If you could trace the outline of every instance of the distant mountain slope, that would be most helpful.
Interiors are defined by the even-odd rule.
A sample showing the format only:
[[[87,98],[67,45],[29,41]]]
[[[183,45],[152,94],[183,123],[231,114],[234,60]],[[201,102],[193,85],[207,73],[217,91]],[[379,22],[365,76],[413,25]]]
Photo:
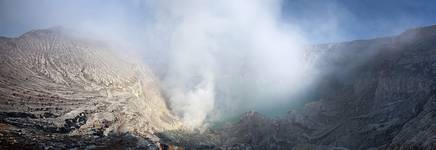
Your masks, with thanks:
[[[255,149],[368,149],[372,148],[381,149],[427,149],[436,148],[436,25],[407,31],[398,36],[392,37],[313,46],[309,50],[316,67],[325,73],[321,79],[320,84],[315,93],[317,98],[306,104],[303,108],[291,111],[287,117],[276,119],[269,119],[259,114],[253,113],[244,114],[239,123],[227,127],[223,133],[225,137],[234,137],[225,139],[224,144],[230,145],[243,143]]]
[[[96,136],[109,135],[113,133],[132,133],[146,137],[153,138],[155,132],[177,129],[180,125],[177,118],[171,114],[160,92],[159,83],[146,66],[129,63],[120,59],[106,46],[97,42],[87,41],[71,36],[60,29],[48,29],[31,31],[17,38],[0,38],[0,122],[6,125],[12,125],[24,129],[34,130],[46,134],[85,135]]]

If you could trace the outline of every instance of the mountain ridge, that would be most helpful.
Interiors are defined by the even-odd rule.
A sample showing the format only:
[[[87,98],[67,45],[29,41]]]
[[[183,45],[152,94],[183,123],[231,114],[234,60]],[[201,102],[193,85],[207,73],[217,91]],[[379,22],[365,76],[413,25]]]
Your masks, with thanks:
[[[178,118],[171,113],[162,95],[156,79],[147,66],[140,64],[132,64],[117,57],[112,49],[104,46],[100,43],[87,42],[67,34],[59,29],[49,30],[34,30],[16,38],[8,38],[0,41],[0,55],[2,62],[0,66],[0,73],[1,117],[1,122],[25,129],[36,129],[43,132],[55,134],[66,134],[62,137],[76,136],[74,135],[107,136],[113,134],[134,133],[143,137],[156,138],[153,133],[169,129],[177,129],[180,125]]]

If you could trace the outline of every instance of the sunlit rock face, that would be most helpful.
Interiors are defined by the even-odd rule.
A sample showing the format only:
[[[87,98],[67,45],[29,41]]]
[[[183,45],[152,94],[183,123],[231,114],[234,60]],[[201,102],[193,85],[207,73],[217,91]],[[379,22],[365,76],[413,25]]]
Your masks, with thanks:
[[[179,121],[169,110],[160,90],[159,83],[146,66],[125,61],[116,56],[111,49],[101,43],[88,40],[83,40],[70,35],[60,29],[48,29],[31,31],[17,38],[0,38],[0,121],[5,124],[49,134],[82,135],[100,136],[129,133],[153,139],[153,133],[176,129],[180,127]]]
[[[244,143],[255,149],[368,149],[372,148],[379,149],[428,149],[436,147],[436,54],[436,26],[408,30],[398,36],[392,37],[313,46],[309,49],[316,66],[324,73],[318,88],[314,90],[317,98],[305,104],[303,108],[293,110],[285,117],[270,119],[255,113],[249,113],[244,115],[239,122],[226,128],[223,132],[230,137],[223,142],[227,145],[233,145],[239,143]]]

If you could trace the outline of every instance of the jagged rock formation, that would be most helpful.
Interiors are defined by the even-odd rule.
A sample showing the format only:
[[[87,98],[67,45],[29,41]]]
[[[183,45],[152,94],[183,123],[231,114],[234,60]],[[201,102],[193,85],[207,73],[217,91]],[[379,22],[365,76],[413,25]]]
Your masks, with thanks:
[[[286,117],[275,119],[270,119],[256,113],[246,113],[239,123],[229,126],[223,131],[228,140],[223,143],[229,145],[244,143],[256,149],[376,149],[436,149],[436,35],[436,26],[422,28],[413,29],[394,37],[313,46],[309,50],[314,65],[325,72],[315,93],[317,98],[305,104],[304,108],[290,111]]]
[[[123,137],[118,134],[133,134],[149,140],[155,138],[154,133],[180,128],[179,120],[169,110],[164,99],[161,94],[158,82],[146,66],[125,61],[117,57],[111,49],[103,44],[78,38],[67,33],[61,29],[49,29],[47,30],[38,30],[29,32],[17,38],[0,38],[0,122],[3,124],[1,128],[0,145],[13,145],[8,138],[20,138],[26,140],[37,139],[33,148],[50,146],[49,140],[43,140],[42,135],[53,135],[53,139],[57,139],[58,143],[68,142],[69,137],[86,135],[99,137],[110,136]],[[103,139],[101,144],[110,143],[110,139]],[[27,135],[12,137],[5,136],[14,134]],[[78,147],[85,146],[75,142]],[[75,138],[84,140],[87,138]],[[66,148],[61,146],[57,148]],[[50,144],[54,146],[58,144]]]

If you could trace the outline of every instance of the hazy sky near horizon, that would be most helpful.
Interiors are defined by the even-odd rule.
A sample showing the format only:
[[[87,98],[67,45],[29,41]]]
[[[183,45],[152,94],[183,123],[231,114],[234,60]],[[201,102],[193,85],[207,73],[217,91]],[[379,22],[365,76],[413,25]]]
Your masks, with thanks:
[[[429,0],[421,0],[417,1],[407,0],[283,0],[282,3],[281,15],[283,20],[297,26],[310,43],[319,43],[345,41],[360,39],[365,39],[383,36],[395,35],[409,28],[436,24],[436,2]],[[147,28],[148,23],[154,19],[150,17],[153,8],[148,7],[147,3],[152,3],[152,0],[133,0],[129,1],[123,0],[0,0],[0,36],[14,37],[33,29],[41,29],[56,26],[82,26],[95,23],[105,25],[109,25],[108,30],[119,27],[125,32],[136,32],[142,30],[141,28]]]

